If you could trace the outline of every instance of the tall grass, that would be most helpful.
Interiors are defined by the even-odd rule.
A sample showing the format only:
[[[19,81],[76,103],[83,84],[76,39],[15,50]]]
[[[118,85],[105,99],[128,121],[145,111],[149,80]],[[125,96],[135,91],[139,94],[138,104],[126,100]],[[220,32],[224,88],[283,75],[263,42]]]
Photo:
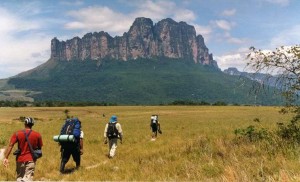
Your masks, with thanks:
[[[38,160],[34,180],[92,181],[96,180],[155,181],[187,180],[216,181],[295,181],[300,180],[299,163],[299,153],[297,148],[277,151],[272,153],[269,145],[262,142],[254,143],[247,141],[237,140],[234,134],[234,129],[248,126],[252,123],[254,118],[260,118],[262,126],[272,129],[276,127],[276,122],[288,121],[292,116],[278,114],[279,108],[272,107],[196,106],[116,106],[112,107],[85,107],[51,108],[0,108],[0,137],[7,139],[0,143],[0,147],[6,146],[12,133],[23,128],[23,124],[17,119],[21,116],[30,116],[36,118],[37,122],[33,129],[38,131],[42,134],[44,145],[43,150],[44,156]],[[70,111],[69,116],[77,116],[81,120],[84,133],[84,153],[82,157],[82,166],[79,170],[72,173],[63,175],[59,174],[60,148],[57,143],[52,140],[53,136],[58,134],[63,123],[66,109]],[[117,115],[124,131],[124,143],[118,145],[116,157],[110,160],[106,156],[108,149],[103,143],[103,132],[105,124],[113,113]],[[151,114],[158,114],[163,133],[155,142],[151,141],[150,118]],[[15,167],[14,158],[11,154],[9,168],[0,170],[0,180],[15,180]],[[76,165],[71,159],[65,168],[72,168]]]

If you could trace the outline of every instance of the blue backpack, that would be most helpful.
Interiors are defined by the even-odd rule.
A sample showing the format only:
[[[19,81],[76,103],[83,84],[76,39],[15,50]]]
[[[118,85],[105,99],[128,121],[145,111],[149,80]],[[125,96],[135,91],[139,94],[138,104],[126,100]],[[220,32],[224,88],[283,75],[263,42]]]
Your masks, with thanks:
[[[80,138],[81,128],[81,123],[78,118],[72,118],[70,119],[66,119],[65,123],[64,124],[61,129],[60,135],[74,135],[74,137],[78,139]]]

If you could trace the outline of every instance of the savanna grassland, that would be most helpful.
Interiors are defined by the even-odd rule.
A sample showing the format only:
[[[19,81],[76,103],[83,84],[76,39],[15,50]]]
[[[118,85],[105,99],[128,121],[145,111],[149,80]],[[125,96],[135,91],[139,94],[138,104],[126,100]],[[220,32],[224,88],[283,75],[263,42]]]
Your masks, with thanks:
[[[288,149],[276,149],[272,150],[262,142],[252,142],[237,139],[234,130],[238,128],[244,128],[250,125],[258,125],[271,129],[276,127],[276,123],[287,121],[292,117],[288,115],[283,115],[278,112],[280,108],[275,107],[225,106],[112,106],[110,107],[64,107],[48,108],[36,107],[14,108],[0,108],[0,147],[5,148],[12,133],[23,128],[23,123],[18,120],[23,116],[30,116],[36,119],[36,123],[33,129],[39,131],[42,135],[44,144],[43,151],[43,157],[37,161],[36,172],[33,180],[47,181],[116,181],[205,181],[300,181],[300,171],[299,152],[296,147],[292,152]],[[57,143],[53,141],[53,136],[58,134],[65,118],[65,110],[70,110],[69,115],[76,116],[81,120],[84,133],[84,153],[82,157],[82,167],[73,173],[61,175],[59,171],[60,155],[60,148]],[[116,158],[111,159],[106,158],[108,148],[103,143],[103,132],[105,124],[113,113],[117,115],[124,131],[124,143],[118,145]],[[12,153],[9,158],[10,164],[7,169],[1,166],[0,175],[0,181],[15,181],[15,160]],[[158,114],[163,134],[158,136],[156,141],[151,141],[150,118],[151,114]],[[75,167],[75,164],[71,159],[66,166],[67,170]],[[260,123],[253,123],[254,118],[259,118]]]

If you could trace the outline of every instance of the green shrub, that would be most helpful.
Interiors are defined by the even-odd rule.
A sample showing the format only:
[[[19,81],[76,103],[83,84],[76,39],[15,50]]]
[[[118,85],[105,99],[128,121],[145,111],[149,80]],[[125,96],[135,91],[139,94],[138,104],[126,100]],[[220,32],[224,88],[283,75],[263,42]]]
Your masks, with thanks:
[[[281,122],[282,123],[277,123],[277,128],[274,130],[269,130],[260,126],[257,126],[251,125],[245,128],[243,128],[235,129],[234,132],[237,138],[240,139],[246,139],[251,142],[256,142],[264,140],[268,144],[273,147],[277,146],[277,148],[294,148],[294,147],[299,145],[300,143],[300,126],[299,119],[300,121],[300,116],[298,113],[296,116],[292,118],[292,120],[285,124]],[[256,117],[253,121],[258,123],[261,121],[257,118]]]
[[[285,140],[290,143],[300,144],[300,124],[299,122],[300,116],[298,113],[290,122],[286,124],[282,123],[277,123],[278,129],[276,132],[278,136],[284,140]]]
[[[270,138],[270,134],[268,130],[264,128],[256,128],[255,126],[251,125],[244,129],[236,129],[234,132],[236,136],[242,137],[246,137],[251,142],[262,140]]]

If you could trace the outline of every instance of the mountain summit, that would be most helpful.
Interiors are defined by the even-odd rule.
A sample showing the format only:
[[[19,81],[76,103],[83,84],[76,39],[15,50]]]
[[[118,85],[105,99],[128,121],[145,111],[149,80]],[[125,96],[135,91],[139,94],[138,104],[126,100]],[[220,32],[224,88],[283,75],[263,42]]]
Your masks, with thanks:
[[[152,19],[141,17],[135,19],[128,32],[126,32],[121,36],[112,37],[107,33],[102,31],[98,33],[88,33],[81,38],[75,37],[70,40],[64,41],[60,41],[56,38],[52,39],[51,44],[51,59],[62,61],[79,60],[93,60],[100,61],[106,58],[126,61],[141,58],[159,58],[163,57],[168,58],[182,59],[205,65],[209,65],[218,68],[217,62],[213,60],[213,55],[209,53],[209,51],[204,42],[204,38],[200,35],[197,35],[194,27],[184,22],[177,22],[169,18],[160,21],[154,25]]]

